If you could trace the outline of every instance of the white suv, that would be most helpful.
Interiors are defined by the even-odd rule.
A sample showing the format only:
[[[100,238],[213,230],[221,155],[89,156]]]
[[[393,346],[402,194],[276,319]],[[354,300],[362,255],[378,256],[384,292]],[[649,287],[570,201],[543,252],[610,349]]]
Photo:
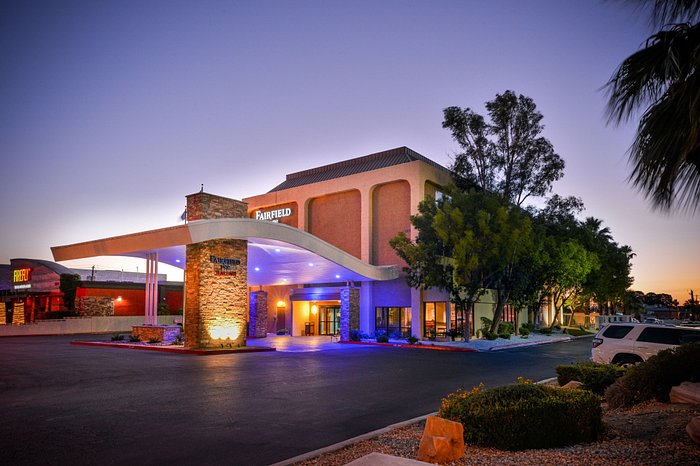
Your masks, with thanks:
[[[646,360],[651,356],[664,349],[676,347],[682,344],[700,340],[700,329],[696,328],[669,326],[649,324],[614,323],[604,326],[595,336],[592,343],[592,361],[600,363],[611,363],[623,365],[635,364]]]

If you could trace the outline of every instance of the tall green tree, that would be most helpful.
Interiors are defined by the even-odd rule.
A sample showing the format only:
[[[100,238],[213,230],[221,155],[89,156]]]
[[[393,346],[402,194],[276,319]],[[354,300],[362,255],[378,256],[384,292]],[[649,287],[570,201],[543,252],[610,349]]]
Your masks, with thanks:
[[[479,269],[474,261],[468,264],[455,259],[455,254],[466,262],[465,251],[451,242],[442,240],[435,226],[435,218],[439,209],[444,208],[444,203],[452,201],[450,196],[441,201],[429,198],[419,204],[419,214],[411,217],[411,221],[418,233],[415,243],[403,232],[390,240],[390,245],[407,264],[404,269],[408,285],[415,288],[436,288],[448,292],[457,314],[464,317],[463,337],[468,340],[470,332],[468,325],[470,314],[476,301],[485,291],[482,285]]]
[[[551,189],[552,183],[563,176],[564,160],[555,152],[552,143],[541,135],[544,128],[541,122],[543,117],[532,99],[509,90],[485,104],[491,122],[469,108],[449,107],[444,109],[443,127],[449,129],[454,139],[460,146],[461,152],[457,154],[452,167],[459,187],[465,189],[475,186],[498,195],[505,201],[520,207],[527,198],[545,196]]]
[[[531,231],[531,220],[526,212],[491,193],[471,191],[466,193],[456,189],[450,189],[442,202],[424,201],[419,208],[420,215],[412,218],[413,225],[420,231],[415,244],[402,232],[390,242],[400,257],[408,263],[407,278],[411,286],[435,286],[450,292],[451,300],[458,310],[471,311],[476,300],[488,289],[494,292],[496,299],[491,331],[495,331],[502,318],[504,308],[517,285],[519,265],[530,251]]]
[[[584,283],[590,273],[600,267],[600,263],[596,254],[589,251],[576,240],[565,240],[550,238],[548,250],[549,258],[547,263],[548,269],[548,275],[544,285],[544,292],[550,296],[555,310],[554,317],[551,323],[551,328],[559,322],[559,317],[567,301],[582,291]]]
[[[645,41],[644,47],[624,60],[606,85],[609,97],[607,111],[610,122],[617,124],[635,118],[642,111],[635,138],[629,150],[629,156],[632,170],[628,180],[642,192],[655,208],[666,211],[678,208],[695,212],[700,202],[700,0],[649,0],[640,4],[651,12],[652,24],[659,30]]]
[[[67,310],[75,310],[75,301],[77,290],[81,280],[80,275],[64,273],[60,275],[59,289],[63,294],[63,301]]]
[[[595,253],[599,259],[600,267],[589,274],[583,286],[583,295],[587,298],[591,298],[602,308],[608,310],[614,307],[623,305],[626,290],[630,287],[633,281],[631,274],[631,260],[634,256],[631,247],[624,245],[620,246],[613,239],[609,227],[602,227],[602,220],[591,217],[587,217],[580,225],[578,238],[587,250]]]

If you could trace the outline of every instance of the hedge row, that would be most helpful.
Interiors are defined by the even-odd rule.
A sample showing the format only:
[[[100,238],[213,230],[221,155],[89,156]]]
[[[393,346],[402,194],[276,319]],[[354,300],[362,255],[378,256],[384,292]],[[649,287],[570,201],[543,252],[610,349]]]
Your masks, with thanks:
[[[609,364],[600,364],[590,361],[569,365],[561,365],[556,368],[557,375],[559,385],[564,385],[571,381],[577,381],[582,383],[584,389],[589,390],[599,395],[603,395],[606,388],[611,385],[619,378],[624,375],[626,369],[617,365]]]
[[[465,443],[491,447],[507,450],[519,450],[535,448],[550,448],[594,441],[603,430],[601,405],[599,397],[588,391],[563,389],[554,387],[526,383],[483,390],[478,388],[468,392],[459,391],[450,395],[443,401],[438,416],[463,423]]]

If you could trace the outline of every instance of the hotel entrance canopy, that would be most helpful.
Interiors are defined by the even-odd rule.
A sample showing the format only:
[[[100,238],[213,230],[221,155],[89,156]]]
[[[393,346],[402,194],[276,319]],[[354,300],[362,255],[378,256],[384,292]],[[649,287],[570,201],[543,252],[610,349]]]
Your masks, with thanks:
[[[392,280],[398,278],[397,266],[373,266],[302,230],[279,223],[245,218],[196,220],[182,225],[68,245],[51,247],[55,261],[61,261],[99,256],[125,256],[146,258],[148,254],[158,253],[158,261],[180,268],[185,268],[185,245],[217,239],[239,239],[248,241],[247,277],[249,286],[255,286]]]

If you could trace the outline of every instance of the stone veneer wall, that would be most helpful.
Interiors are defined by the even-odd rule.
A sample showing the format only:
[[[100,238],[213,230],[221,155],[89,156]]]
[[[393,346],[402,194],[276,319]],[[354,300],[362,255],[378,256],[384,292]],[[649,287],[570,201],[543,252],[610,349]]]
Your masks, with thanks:
[[[181,328],[177,325],[138,325],[132,327],[132,335],[139,337],[141,341],[147,342],[152,339],[158,340],[162,342],[173,342],[181,332]]]
[[[75,305],[78,315],[87,317],[100,316],[114,316],[114,301],[112,297],[84,296],[76,297]]]
[[[259,338],[263,338],[267,336],[268,301],[268,295],[266,291],[254,291],[250,293],[250,308],[249,331],[249,336]]]
[[[185,274],[186,286],[185,311],[185,346],[189,348],[204,348],[224,345],[245,346],[246,340],[246,319],[248,311],[247,300],[247,240],[220,239],[187,245],[186,250],[187,265]],[[240,260],[240,264],[232,266],[230,270],[221,271],[221,265],[210,261],[210,255],[219,258]]]
[[[192,221],[206,219],[233,218],[247,218],[247,203],[237,200],[209,194],[204,192],[201,192],[186,196],[187,200],[187,220]]]
[[[360,292],[359,288],[349,287],[345,287],[340,290],[340,341],[350,341],[350,332],[353,330],[359,330],[360,324]]]

